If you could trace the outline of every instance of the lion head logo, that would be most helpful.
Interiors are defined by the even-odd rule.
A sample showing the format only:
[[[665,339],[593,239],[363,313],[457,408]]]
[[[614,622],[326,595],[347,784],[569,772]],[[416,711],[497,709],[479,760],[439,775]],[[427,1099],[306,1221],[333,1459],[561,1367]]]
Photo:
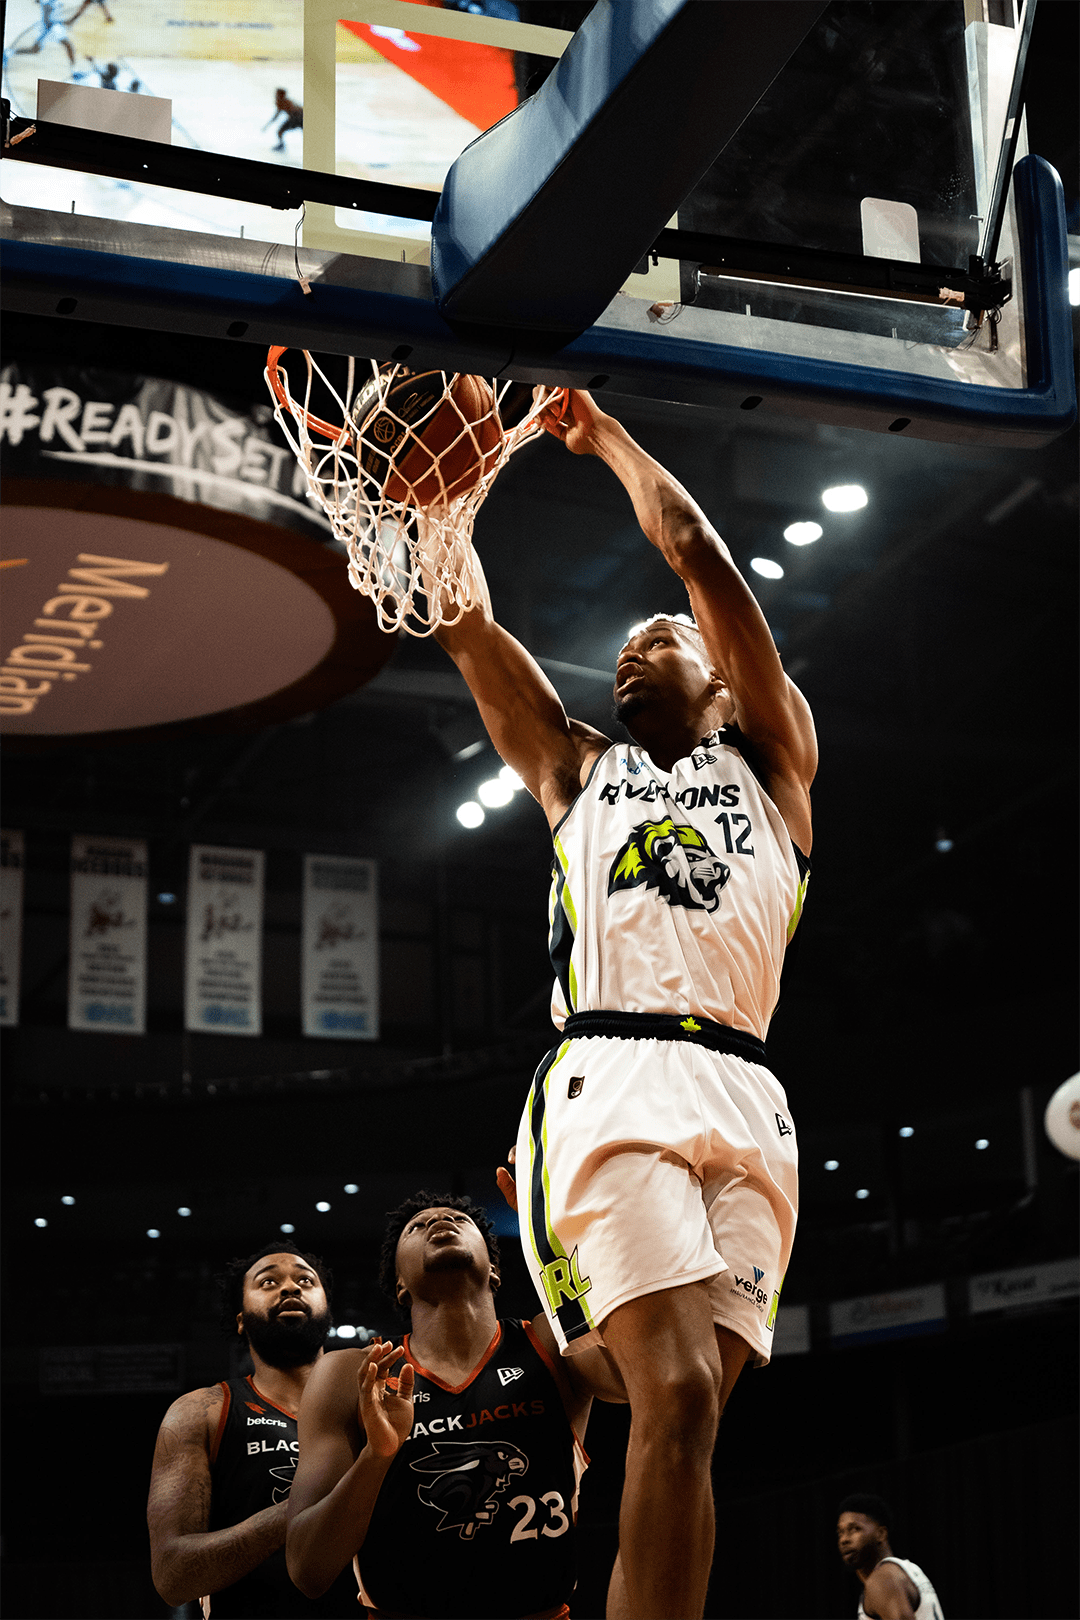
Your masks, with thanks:
[[[701,833],[693,826],[675,823],[670,816],[661,820],[644,822],[635,827],[613,862],[608,879],[608,896],[619,890],[641,886],[658,889],[660,896],[670,905],[715,912],[721,906],[720,891],[729,880],[730,868],[715,856]]]

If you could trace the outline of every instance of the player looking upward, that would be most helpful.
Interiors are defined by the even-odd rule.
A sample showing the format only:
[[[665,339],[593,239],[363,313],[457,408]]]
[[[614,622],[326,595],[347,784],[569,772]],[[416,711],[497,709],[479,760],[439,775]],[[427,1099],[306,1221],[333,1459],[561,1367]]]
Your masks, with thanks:
[[[797,1213],[796,1141],[783,1090],[766,1067],[764,1040],[776,1001],[784,952],[801,909],[811,840],[809,788],[816,768],[816,737],[806,701],[786,676],[764,617],[723,542],[689,494],[584,392],[571,391],[545,412],[543,424],[574,453],[599,456],[624,483],[643,531],[685,587],[694,617],[651,618],[634,629],[617,659],[615,712],[634,740],[626,746],[567,716],[552,686],[525,649],[494,621],[489,600],[436,634],[470,686],[493,743],[543,807],[555,838],[551,955],[558,976],[552,1012],[564,1038],[539,1068],[522,1120],[516,1150],[523,1241],[560,1349],[571,1356],[602,1341],[625,1381],[633,1414],[609,1616],[700,1617],[715,1543],[710,1467],[719,1414],[747,1358],[766,1363]]]
[[[893,1554],[889,1540],[892,1512],[883,1498],[867,1494],[847,1496],[840,1505],[837,1526],[838,1547],[843,1563],[857,1574],[862,1586],[858,1610],[858,1620],[943,1620],[940,1604],[932,1584],[918,1565]]]
[[[306,1381],[321,1358],[331,1320],[325,1266],[289,1245],[272,1244],[247,1259],[231,1263],[222,1280],[226,1325],[245,1340],[254,1366],[253,1375],[187,1393],[172,1404],[162,1421],[154,1456],[148,1510],[153,1581],[162,1598],[173,1607],[201,1597],[205,1614],[215,1620],[230,1616],[264,1619],[307,1616],[341,1617],[357,1615],[356,1583],[348,1573],[316,1604],[305,1599],[289,1581],[284,1553],[286,1505],[297,1459],[297,1410]]]
[[[300,1424],[300,1461],[290,1503],[287,1550],[289,1571],[299,1587],[314,1598],[356,1557],[362,1592],[370,1613],[432,1617],[563,1617],[575,1583],[575,1505],[583,1436],[592,1398],[626,1399],[605,1353],[597,1348],[573,1364],[561,1363],[545,1316],[526,1322],[496,1318],[499,1248],[483,1210],[467,1199],[419,1193],[389,1216],[381,1267],[381,1283],[410,1323],[399,1378],[388,1376],[402,1358],[403,1348],[378,1341],[371,1349],[340,1350],[324,1359],[305,1391]]]

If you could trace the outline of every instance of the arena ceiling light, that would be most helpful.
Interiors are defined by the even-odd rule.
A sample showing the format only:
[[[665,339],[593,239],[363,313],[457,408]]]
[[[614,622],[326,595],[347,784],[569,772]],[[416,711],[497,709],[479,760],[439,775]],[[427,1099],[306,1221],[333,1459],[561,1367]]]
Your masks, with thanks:
[[[1069,271],[1068,282],[1069,302],[1072,307],[1080,306],[1080,268],[1074,268]]]
[[[160,1230],[155,1228],[151,1228],[146,1230],[146,1236],[151,1239],[158,1239],[160,1236]]]
[[[861,485],[853,484],[832,487],[823,491],[821,498],[826,509],[835,513],[850,513],[864,508],[868,502],[868,496],[866,491]]]
[[[870,1196],[869,1189],[865,1188],[856,1189],[855,1197],[859,1200],[865,1200]]]
[[[467,801],[457,808],[456,815],[459,822],[466,828],[475,829],[484,823],[485,816],[484,811],[480,805],[474,801]]]
[[[46,1228],[48,1224],[47,1218],[42,1217],[38,1217],[33,1221],[36,1228]]]
[[[910,1126],[904,1126],[899,1129],[899,1136],[906,1139],[911,1138],[914,1134],[914,1129]]]
[[[988,1149],[989,1145],[989,1140],[985,1138],[980,1138],[975,1143],[976,1150],[982,1151]]]
[[[785,540],[796,546],[802,546],[810,544],[822,537],[823,530],[821,525],[813,521],[799,521],[791,523],[783,532]]]
[[[315,1206],[317,1211],[321,1213],[325,1213],[330,1211],[331,1207],[330,1203],[326,1201],[318,1201]]]
[[[357,1337],[357,1331],[354,1325],[342,1323],[338,1325],[336,1329],[336,1337],[343,1339],[352,1339]]]
[[[179,1217],[190,1217],[192,1213],[191,1207],[181,1206],[176,1210]]]
[[[783,567],[771,559],[758,557],[751,560],[751,568],[762,577],[775,580],[784,577]]]
[[[513,788],[501,775],[498,777],[481,783],[478,789],[478,796],[482,804],[489,808],[500,808],[510,803],[513,797]]]
[[[837,1170],[839,1167],[839,1161],[832,1159],[827,1159],[824,1164],[824,1169],[831,1172]]]
[[[508,784],[514,793],[523,790],[525,786],[523,779],[512,767],[505,765],[500,769],[499,777]]]
[[[356,1194],[359,1192],[359,1188],[358,1184],[352,1183],[345,1184],[343,1189],[346,1194]]]
[[[279,1228],[279,1229],[283,1234],[290,1235],[294,1233],[295,1229],[294,1225],[290,1223],[282,1223]]]
[[[61,1198],[61,1203],[66,1206],[73,1206],[76,1201],[74,1197],[70,1195],[63,1195]]]

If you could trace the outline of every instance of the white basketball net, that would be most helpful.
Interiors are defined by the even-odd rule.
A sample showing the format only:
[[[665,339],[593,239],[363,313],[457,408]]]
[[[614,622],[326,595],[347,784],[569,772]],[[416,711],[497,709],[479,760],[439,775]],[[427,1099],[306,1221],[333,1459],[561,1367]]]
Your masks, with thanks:
[[[458,374],[442,374],[442,393],[430,410],[410,425],[394,413],[386,401],[395,380],[411,375],[408,367],[350,360],[344,398],[307,351],[302,351],[308,375],[302,401],[293,396],[286,371],[272,350],[265,377],[274,400],[274,413],[303,470],[309,494],[317,501],[349,553],[348,573],[352,585],[375,602],[381,629],[425,637],[443,624],[451,625],[484,600],[485,593],[471,541],[474,519],[501,468],[516,449],[544,431],[536,418],[560,389],[536,388],[526,415],[512,428],[503,432],[498,409],[513,383],[495,378],[490,385],[494,404],[480,421],[468,421],[451,393]],[[419,479],[427,499],[422,504],[400,466],[436,410],[447,402],[460,418],[460,431],[437,457],[425,450]],[[485,467],[476,485],[463,495],[448,494],[439,465],[452,451],[460,451],[466,437]],[[340,428],[313,416],[310,407],[316,375],[341,412]],[[394,456],[368,435],[374,418],[385,422],[388,414],[405,434]],[[369,428],[362,435],[352,417],[359,393],[369,386],[369,366],[375,389],[363,404],[362,415]],[[487,448],[491,435],[481,441],[481,429],[493,416],[501,438],[494,450]],[[402,499],[392,499],[384,490],[393,473],[404,487]],[[379,468],[376,474],[363,464],[366,451]]]

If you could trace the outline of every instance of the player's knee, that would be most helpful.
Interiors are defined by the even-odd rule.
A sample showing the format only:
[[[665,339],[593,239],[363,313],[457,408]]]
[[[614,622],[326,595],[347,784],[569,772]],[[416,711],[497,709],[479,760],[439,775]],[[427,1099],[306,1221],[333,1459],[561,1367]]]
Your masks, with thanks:
[[[642,1425],[667,1447],[692,1452],[705,1448],[710,1453],[718,1424],[721,1379],[719,1365],[701,1355],[669,1369],[661,1369],[649,1392],[633,1411],[635,1426]]]

